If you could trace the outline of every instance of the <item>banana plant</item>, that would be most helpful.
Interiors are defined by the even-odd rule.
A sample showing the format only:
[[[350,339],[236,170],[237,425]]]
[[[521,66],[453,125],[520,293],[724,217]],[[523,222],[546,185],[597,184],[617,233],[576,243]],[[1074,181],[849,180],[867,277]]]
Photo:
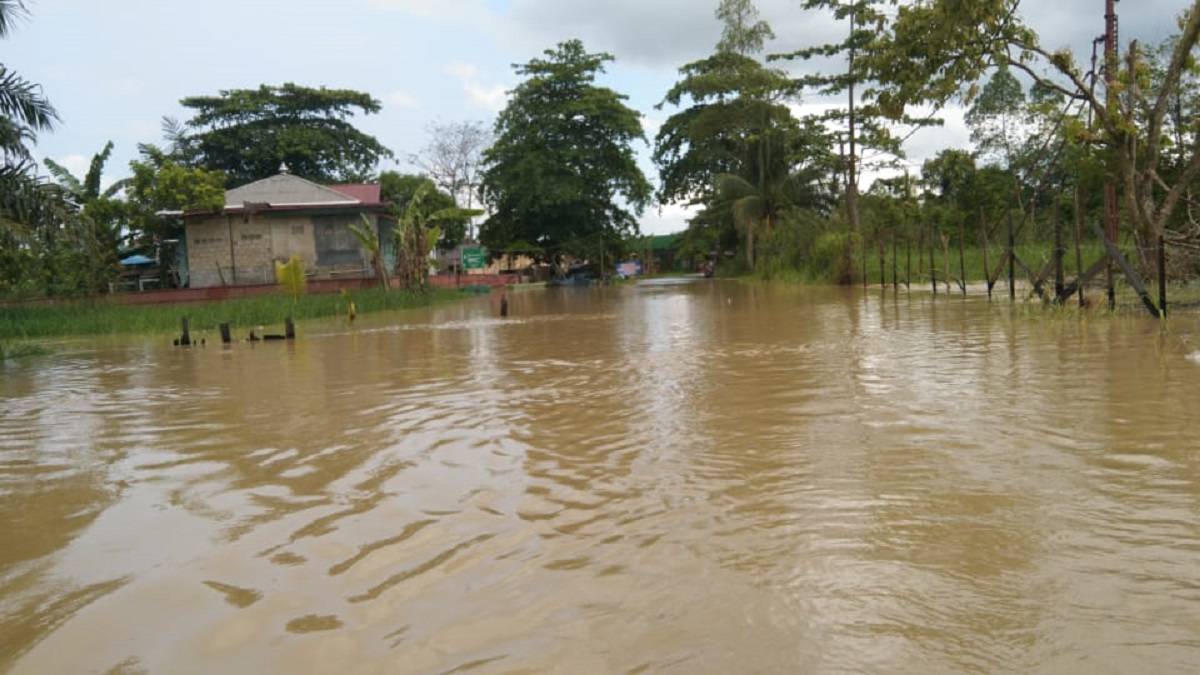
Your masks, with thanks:
[[[371,263],[377,278],[385,291],[390,287],[390,283],[385,265],[383,261],[383,255],[378,237],[376,236],[375,227],[366,215],[360,215],[360,224],[351,224],[349,228],[356,238],[363,250],[369,254]]]
[[[424,288],[427,270],[426,260],[436,247],[442,232],[437,224],[474,217],[483,214],[482,210],[455,207],[434,209],[431,198],[436,188],[430,182],[419,186],[404,208],[395,232],[397,248],[397,272],[406,288],[413,289]]]

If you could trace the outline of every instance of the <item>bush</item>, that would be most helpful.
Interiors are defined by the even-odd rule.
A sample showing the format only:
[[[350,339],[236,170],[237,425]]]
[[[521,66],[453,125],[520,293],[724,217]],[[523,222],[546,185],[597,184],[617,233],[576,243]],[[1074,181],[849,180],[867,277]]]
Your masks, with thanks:
[[[847,232],[826,232],[818,237],[813,245],[808,266],[810,273],[814,278],[843,285],[853,284],[856,280],[856,253],[861,247],[861,237]]]

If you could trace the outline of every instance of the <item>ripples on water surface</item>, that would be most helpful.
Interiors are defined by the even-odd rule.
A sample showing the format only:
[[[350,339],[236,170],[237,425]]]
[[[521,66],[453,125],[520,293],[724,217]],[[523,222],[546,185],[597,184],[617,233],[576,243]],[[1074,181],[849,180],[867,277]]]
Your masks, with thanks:
[[[514,294],[511,320],[493,319],[486,300],[397,317],[363,316],[353,331],[334,324],[307,326],[296,344],[180,350],[142,341],[72,346],[56,357],[0,367],[0,672],[509,672],[1200,672],[1200,368],[1196,318],[1177,316],[1168,336],[1142,319],[1050,318],[975,301],[911,299],[849,291],[782,289],[705,282],[615,289],[562,289]]]

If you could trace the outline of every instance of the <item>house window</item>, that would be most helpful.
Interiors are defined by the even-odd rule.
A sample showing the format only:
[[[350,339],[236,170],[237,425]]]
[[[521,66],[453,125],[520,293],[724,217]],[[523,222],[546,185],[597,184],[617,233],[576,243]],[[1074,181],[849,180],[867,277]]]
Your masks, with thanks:
[[[363,260],[359,242],[348,226],[355,220],[350,218],[335,216],[319,216],[314,218],[314,235],[318,266],[328,266],[362,264]]]

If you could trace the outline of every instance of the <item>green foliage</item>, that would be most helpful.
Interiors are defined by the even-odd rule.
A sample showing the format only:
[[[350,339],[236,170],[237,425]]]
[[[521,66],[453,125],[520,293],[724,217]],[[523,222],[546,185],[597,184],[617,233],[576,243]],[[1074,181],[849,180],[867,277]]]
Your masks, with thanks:
[[[171,228],[171,220],[162,218],[158,213],[166,211],[220,210],[224,205],[224,176],[218,172],[183,166],[151,146],[142,146],[143,159],[131,162],[130,167],[133,174],[128,190],[131,212],[131,226],[144,237],[162,235]]]
[[[12,342],[0,340],[0,363],[36,356],[42,356],[50,353],[49,349],[41,345],[27,342]]]
[[[458,208],[455,199],[448,193],[437,188],[433,180],[423,175],[403,174],[392,171],[386,171],[380,174],[379,181],[383,200],[390,203],[396,213],[402,214],[419,188],[425,187],[426,208],[430,213],[447,209]],[[442,233],[437,243],[437,249],[450,250],[458,246],[465,238],[469,216],[439,221],[439,227]]]
[[[276,281],[285,293],[291,296],[294,304],[306,292],[307,282],[303,261],[297,256],[293,255],[287,263],[280,261],[275,261],[275,273]]]
[[[759,53],[763,50],[766,41],[776,37],[768,22],[758,20],[759,13],[752,0],[721,0],[715,14],[724,25],[721,39],[717,46],[718,51],[744,55]]]
[[[808,268],[811,275],[815,278],[843,285],[852,284],[858,276],[857,265],[852,252],[861,249],[862,241],[859,235],[842,231],[831,231],[820,235],[814,242]]]
[[[344,300],[338,294],[308,294],[300,296],[296,303],[282,302],[279,293],[217,302],[151,305],[126,305],[105,301],[87,301],[11,306],[0,309],[0,342],[66,336],[124,334],[168,334],[178,330],[180,316],[189,316],[193,336],[215,335],[220,323],[230,322],[239,334],[244,329],[281,324],[289,316],[298,321],[343,315],[346,309]],[[466,294],[453,290],[435,290],[419,293],[403,292],[385,292],[381,289],[356,291],[354,298],[359,313],[409,309],[463,298]]]
[[[1016,149],[1024,139],[1022,122],[1026,112],[1025,107],[1026,99],[1023,87],[1006,65],[1001,64],[966,113],[965,121],[971,130],[971,137],[982,155],[1002,160],[1007,167],[1013,167],[1016,157]]]
[[[639,113],[625,105],[626,96],[594,83],[612,55],[587,53],[579,40],[571,40],[545,52],[545,56],[515,68],[517,73],[525,77],[496,121],[496,143],[484,154],[487,164],[482,183],[485,200],[495,212],[481,227],[481,240],[491,251],[500,251],[518,241],[529,242],[555,255],[580,242],[620,238],[639,229],[634,214],[640,214],[651,197],[651,186],[638,167],[631,143],[644,139]]]
[[[193,118],[180,125],[168,119],[176,154],[183,165],[223,172],[231,187],[275,175],[285,162],[292,173],[319,183],[360,182],[373,173],[380,159],[393,157],[392,153],[375,138],[356,129],[349,120],[357,112],[369,114],[380,112],[381,103],[365,93],[345,89],[311,88],[288,83],[281,86],[262,85],[256,89],[225,90],[214,96],[196,96],[183,99],[180,104],[194,111]]]

